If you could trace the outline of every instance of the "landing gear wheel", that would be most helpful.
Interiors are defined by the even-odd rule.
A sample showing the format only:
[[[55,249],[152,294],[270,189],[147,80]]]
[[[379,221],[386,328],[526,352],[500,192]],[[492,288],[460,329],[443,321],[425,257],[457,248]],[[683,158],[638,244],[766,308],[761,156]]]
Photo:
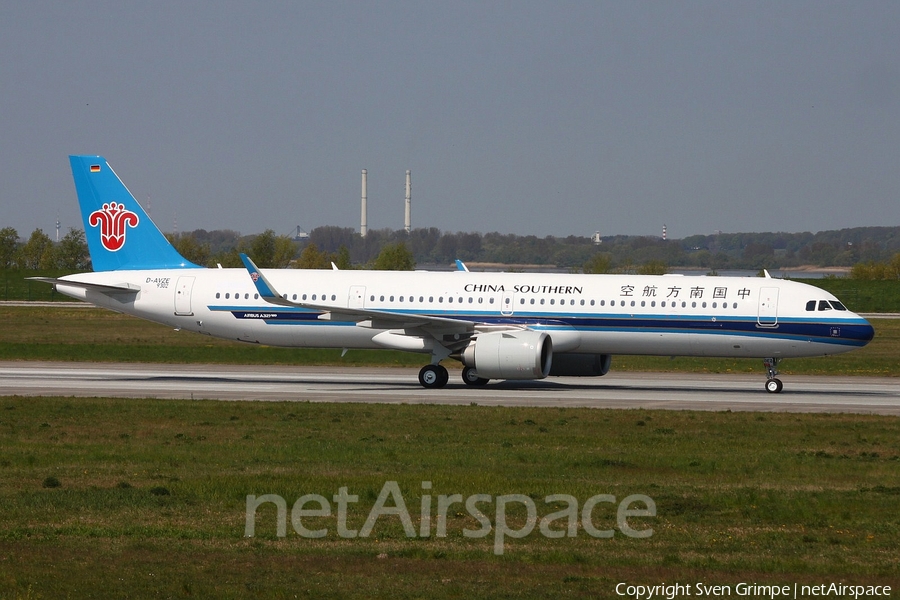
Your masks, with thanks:
[[[482,386],[487,384],[489,380],[478,376],[473,368],[466,366],[462,372],[462,379],[465,384],[471,386]]]
[[[763,360],[767,371],[767,380],[765,386],[768,393],[780,393],[783,388],[783,384],[777,377],[778,373],[777,366],[779,359],[775,358],[767,358]]]
[[[768,380],[765,385],[767,392],[772,393],[779,393],[783,390],[783,385],[781,381],[777,378],[773,378]]]
[[[449,379],[449,374],[446,368],[440,365],[437,365],[441,379],[440,378],[440,383],[438,387],[443,388],[448,383]]]
[[[421,385],[427,389],[438,389],[444,387],[449,380],[449,374],[444,366],[438,365],[426,365],[420,370],[418,378]]]

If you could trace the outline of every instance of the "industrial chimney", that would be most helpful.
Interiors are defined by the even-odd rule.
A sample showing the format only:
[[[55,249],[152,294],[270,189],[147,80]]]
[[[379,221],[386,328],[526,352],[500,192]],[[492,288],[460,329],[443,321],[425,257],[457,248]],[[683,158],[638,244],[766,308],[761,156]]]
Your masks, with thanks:
[[[363,168],[361,175],[361,218],[360,233],[361,237],[365,238],[367,234],[367,170]]]
[[[411,225],[411,174],[410,170],[406,170],[406,182],[405,205],[405,219],[404,224],[406,233],[409,233]]]

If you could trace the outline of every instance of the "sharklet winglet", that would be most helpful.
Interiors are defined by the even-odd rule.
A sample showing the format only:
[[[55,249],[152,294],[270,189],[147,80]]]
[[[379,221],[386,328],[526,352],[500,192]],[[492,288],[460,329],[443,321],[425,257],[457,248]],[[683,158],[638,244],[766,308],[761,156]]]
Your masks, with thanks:
[[[284,305],[294,305],[285,299],[276,291],[274,287],[262,273],[252,260],[245,254],[241,252],[240,257],[250,276],[258,292],[263,299],[270,303]]]

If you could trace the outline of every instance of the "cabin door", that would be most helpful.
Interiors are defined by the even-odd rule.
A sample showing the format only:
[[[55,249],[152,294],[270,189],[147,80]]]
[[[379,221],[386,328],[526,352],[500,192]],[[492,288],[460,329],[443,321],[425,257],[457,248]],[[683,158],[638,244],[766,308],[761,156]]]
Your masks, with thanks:
[[[193,285],[195,280],[194,276],[182,276],[177,279],[175,294],[175,315],[184,316],[192,316],[191,294]]]
[[[501,299],[501,314],[505,316],[509,316],[513,314],[514,310],[514,293],[510,292],[503,292]]]
[[[775,287],[763,287],[760,291],[758,310],[758,325],[765,327],[773,327],[777,326],[777,308],[779,289]]]
[[[349,291],[348,304],[348,308],[354,309],[363,309],[365,306],[365,286],[351,286]]]

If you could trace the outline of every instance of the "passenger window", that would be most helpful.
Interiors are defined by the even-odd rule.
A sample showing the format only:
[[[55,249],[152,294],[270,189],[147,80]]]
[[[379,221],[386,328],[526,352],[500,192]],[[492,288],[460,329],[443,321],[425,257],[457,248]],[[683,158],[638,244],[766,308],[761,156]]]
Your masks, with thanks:
[[[831,306],[827,300],[820,300],[818,306],[818,310],[821,311],[825,311],[832,310]]]

